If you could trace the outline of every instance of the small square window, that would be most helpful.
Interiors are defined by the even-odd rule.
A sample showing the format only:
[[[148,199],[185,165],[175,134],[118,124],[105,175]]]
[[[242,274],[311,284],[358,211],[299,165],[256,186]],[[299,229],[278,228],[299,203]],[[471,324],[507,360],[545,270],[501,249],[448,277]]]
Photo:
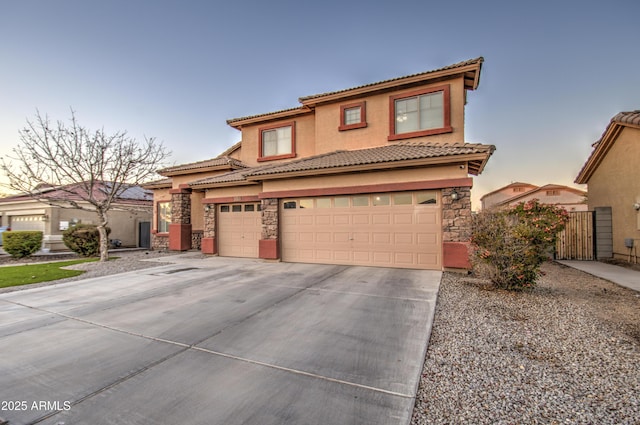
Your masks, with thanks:
[[[394,205],[411,205],[413,202],[413,197],[411,193],[400,193],[394,195]]]
[[[299,202],[300,208],[307,208],[305,209],[313,208],[314,206],[313,199],[301,199]]]
[[[424,192],[420,192],[416,193],[416,204],[425,205],[432,204],[436,204],[437,202],[437,196],[435,192],[431,191],[426,191]]]
[[[317,198],[316,201],[316,207],[319,208],[331,208],[331,199],[329,198]]]
[[[232,212],[242,212],[242,205],[232,205]]]
[[[367,196],[355,196],[351,199],[353,199],[353,205],[354,207],[363,206],[368,206],[369,204],[369,197]]]
[[[376,206],[383,206],[390,205],[390,196],[388,195],[374,195],[373,198],[373,205]]]
[[[340,118],[340,122],[339,131],[343,131],[348,130],[366,127],[367,126],[366,119],[366,113],[365,102],[361,102],[345,105],[341,105],[340,110],[341,117]]]
[[[295,201],[285,201],[283,204],[283,208],[286,209],[295,209],[297,206],[297,202]]]
[[[255,210],[255,205],[253,204],[245,204],[244,209],[245,212],[254,212]]]
[[[228,205],[222,205],[220,208],[220,212],[223,213],[231,212],[230,211],[230,206]]]
[[[337,208],[348,208],[350,204],[349,203],[349,198],[347,197],[337,197],[335,198],[334,199],[334,207]]]

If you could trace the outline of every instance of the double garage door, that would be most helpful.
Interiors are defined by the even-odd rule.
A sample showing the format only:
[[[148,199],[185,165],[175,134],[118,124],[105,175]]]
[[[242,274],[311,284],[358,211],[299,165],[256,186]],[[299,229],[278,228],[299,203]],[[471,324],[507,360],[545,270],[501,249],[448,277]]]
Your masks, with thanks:
[[[441,269],[441,210],[438,191],[407,192],[287,199],[280,200],[280,247],[282,260],[288,262],[319,263],[426,269]],[[261,218],[258,203],[223,205],[219,206],[219,252],[221,256],[258,257],[258,241],[261,236]]]

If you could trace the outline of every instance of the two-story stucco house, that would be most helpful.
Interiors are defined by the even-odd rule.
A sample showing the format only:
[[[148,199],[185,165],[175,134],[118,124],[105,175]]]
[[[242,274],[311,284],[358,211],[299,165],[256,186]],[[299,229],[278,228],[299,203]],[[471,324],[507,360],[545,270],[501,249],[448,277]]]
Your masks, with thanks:
[[[202,253],[301,262],[429,269],[464,268],[469,266],[467,251],[470,236],[472,175],[479,175],[495,148],[491,145],[465,143],[464,123],[467,92],[478,87],[483,59],[477,58],[434,70],[337,91],[299,98],[299,107],[227,120],[228,124],[242,133],[241,141],[216,158],[159,170],[166,179],[145,187],[155,190],[154,247],[174,250],[201,249]]]
[[[640,252],[640,194],[640,110],[626,112],[621,112],[613,117],[599,140],[593,144],[594,148],[574,182],[588,185],[588,205],[590,210],[596,210],[596,220],[599,220],[598,213],[607,211],[603,216],[611,218],[609,225],[611,230],[612,241],[607,244],[607,249],[598,249],[598,258],[613,257],[628,260],[631,248],[635,247],[634,255]]]

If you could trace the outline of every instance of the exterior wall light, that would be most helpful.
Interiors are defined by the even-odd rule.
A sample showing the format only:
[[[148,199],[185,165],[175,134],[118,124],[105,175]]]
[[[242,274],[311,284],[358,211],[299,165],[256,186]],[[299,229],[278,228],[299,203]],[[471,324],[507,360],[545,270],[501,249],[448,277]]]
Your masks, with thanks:
[[[635,203],[633,206],[636,211],[640,211],[640,203]]]
[[[210,212],[211,209],[211,205],[210,204],[206,204],[204,208],[204,210],[206,213]]]
[[[454,200],[458,200],[459,198],[459,193],[454,189],[451,194],[451,199]]]

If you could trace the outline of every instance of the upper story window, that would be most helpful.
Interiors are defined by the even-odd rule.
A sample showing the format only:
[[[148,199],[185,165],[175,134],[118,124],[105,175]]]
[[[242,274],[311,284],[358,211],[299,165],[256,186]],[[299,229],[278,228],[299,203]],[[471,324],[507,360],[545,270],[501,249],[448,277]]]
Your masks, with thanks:
[[[450,87],[446,85],[402,94],[390,97],[390,133],[389,140],[396,140],[451,132],[450,119]]]
[[[295,157],[295,122],[280,124],[273,126],[263,127],[259,129],[259,156],[258,161],[264,161]]]
[[[171,222],[171,202],[157,202],[157,233],[169,233],[169,225]]]
[[[560,195],[560,191],[558,190],[547,190],[546,193],[547,196],[558,196]]]
[[[346,105],[341,105],[340,110],[341,117],[340,122],[339,131],[349,130],[353,129],[362,128],[367,126],[366,119],[366,107],[365,102],[360,102]]]

